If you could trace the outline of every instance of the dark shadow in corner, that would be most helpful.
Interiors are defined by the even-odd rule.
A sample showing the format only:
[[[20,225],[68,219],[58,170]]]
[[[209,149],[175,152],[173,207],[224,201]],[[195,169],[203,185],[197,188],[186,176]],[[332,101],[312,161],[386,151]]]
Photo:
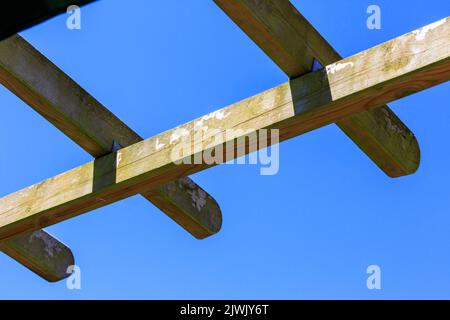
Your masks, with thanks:
[[[307,119],[309,114],[318,114],[313,117],[324,117],[325,115],[318,111],[321,107],[329,104],[333,99],[330,87],[328,76],[326,69],[323,68],[289,81],[291,91],[291,95],[296,115],[297,116]],[[308,119],[308,124],[307,131],[315,129],[314,124],[314,119]]]
[[[115,184],[116,183],[117,169],[117,151],[97,159],[94,162],[93,185],[93,192],[101,190]]]

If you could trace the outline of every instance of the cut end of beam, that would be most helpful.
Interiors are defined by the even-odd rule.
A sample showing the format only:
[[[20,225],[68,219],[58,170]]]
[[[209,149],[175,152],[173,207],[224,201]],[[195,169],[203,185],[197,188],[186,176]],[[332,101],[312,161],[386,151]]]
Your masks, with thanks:
[[[12,238],[5,240],[0,244],[0,250],[23,265],[36,274],[50,282],[56,282],[64,279],[71,275],[67,273],[69,267],[75,265],[74,256],[69,248],[44,231],[40,230],[35,232],[21,234]]]
[[[158,207],[163,209],[166,214],[196,238],[201,240],[216,234],[221,230],[222,224],[222,215],[220,207],[215,199],[189,178],[185,177],[167,184],[157,189],[147,192],[141,194]],[[185,192],[180,192],[181,189]]]
[[[392,178],[398,178],[416,173],[419,168],[421,156],[420,146],[416,137],[409,129],[395,114],[385,107],[365,111],[353,116],[340,120],[337,125],[386,175]]]
[[[7,239],[24,232],[51,225],[145,191],[160,187],[169,182],[209,168],[214,164],[203,161],[180,164],[178,160],[191,159],[208,152],[217,147],[226,150],[229,143],[265,129],[279,129],[279,141],[283,141],[390,102],[450,80],[450,20],[428,31],[423,40],[413,33],[408,34],[345,59],[322,70],[304,76],[222,109],[151,138],[120,150],[115,154],[108,155],[0,199],[0,239]],[[211,136],[200,133],[203,127],[218,132],[223,138],[211,144]],[[228,128],[233,128],[234,134],[226,135]],[[180,132],[186,133],[184,142],[180,137]],[[228,160],[239,158],[235,152]],[[245,148],[245,154],[250,153],[249,148]]]
[[[263,1],[245,0],[214,0],[219,6],[292,80],[311,72],[311,65],[314,72],[319,70],[321,66],[329,65],[343,59],[336,51],[295,7],[289,0],[267,0]],[[418,142],[406,125],[386,105],[378,110],[370,110],[355,114],[346,119],[340,119],[337,125],[376,165],[390,177],[399,177],[412,174],[416,172],[420,163],[420,152]],[[418,39],[424,39],[428,32],[434,27],[438,27],[444,23],[443,20],[430,26],[414,31]],[[343,65],[336,65],[332,70],[336,71]]]
[[[0,43],[0,82],[89,153],[96,158],[104,156],[143,140],[142,138],[63,72],[21,37],[17,35]],[[221,211],[215,200],[208,193],[189,178],[185,178],[162,187],[157,190],[147,192],[144,196],[195,237],[201,239],[212,235],[220,231],[221,219]],[[194,197],[200,198],[193,206]],[[201,204],[205,199],[205,206]]]

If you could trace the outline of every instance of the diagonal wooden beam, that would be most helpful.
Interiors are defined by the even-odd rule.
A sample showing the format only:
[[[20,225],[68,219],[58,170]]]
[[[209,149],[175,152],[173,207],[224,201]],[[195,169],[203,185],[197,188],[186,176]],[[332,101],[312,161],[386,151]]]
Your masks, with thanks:
[[[51,235],[44,231],[40,231],[24,233],[7,240],[0,242],[0,250],[12,258],[16,260],[35,273],[50,282],[55,282],[66,278],[71,274],[67,273],[69,267],[75,265],[73,254],[69,248]]]
[[[0,43],[0,82],[24,101],[84,149],[96,158],[109,154],[115,146],[128,146],[143,140],[142,138],[107,109],[56,66],[21,37],[16,35]],[[198,239],[202,239],[215,234],[221,229],[222,217],[220,208],[216,201],[204,190],[187,177],[176,181],[169,182],[165,185],[155,189],[142,190],[142,195],[154,204],[185,229]],[[200,194],[204,203],[198,207],[197,200]]]
[[[33,26],[57,15],[65,12],[70,5],[74,5],[81,6],[92,2],[96,0],[36,0],[30,1],[17,0],[13,1],[8,1],[8,5],[4,9],[0,10],[0,41],[25,29]]]
[[[41,230],[36,232],[26,233],[4,242],[0,244],[0,250],[19,262],[29,269],[45,279],[52,282],[61,280],[69,276],[67,272],[68,267],[74,264],[74,256],[69,248],[46,232]],[[32,26],[56,15],[65,12],[68,7],[73,4],[80,6],[93,1],[68,1],[60,0],[56,1],[48,0],[38,0],[30,2],[17,1],[8,3],[8,10],[0,10],[0,41],[24,29]]]
[[[195,156],[221,147],[225,149],[236,140],[252,133],[259,134],[264,129],[279,129],[281,141],[335,122],[358,112],[384,104],[450,80],[450,17],[328,66],[324,69],[304,76],[179,127],[106,156],[33,186],[0,199],[0,240],[47,226],[125,198],[148,188],[155,188],[167,182],[206,169],[212,165],[204,162],[179,165],[178,160],[195,158]],[[212,130],[219,132],[223,140],[212,139],[208,133]],[[237,157],[232,147],[233,153],[227,153],[230,158]],[[258,147],[264,147],[264,141],[260,140]],[[185,150],[186,154],[179,154],[180,148]],[[276,143],[275,139],[268,143]]]
[[[311,71],[315,58],[323,65],[327,65],[343,59],[334,49],[320,34],[298,11],[288,0],[214,0],[222,9],[292,80]],[[341,120],[337,123],[338,127],[346,133],[372,161],[390,177],[397,177],[415,173],[419,167],[420,159],[420,150],[416,138],[403,122],[386,106],[362,112]]]

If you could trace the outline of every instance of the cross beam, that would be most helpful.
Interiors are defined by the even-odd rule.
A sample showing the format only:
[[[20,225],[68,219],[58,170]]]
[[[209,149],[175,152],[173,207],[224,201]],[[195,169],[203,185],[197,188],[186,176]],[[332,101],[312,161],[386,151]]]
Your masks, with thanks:
[[[52,282],[61,280],[68,276],[67,270],[69,266],[74,265],[74,258],[70,248],[46,232],[42,230],[34,232],[22,234],[16,237],[0,243],[0,250],[22,264],[29,269],[47,280]],[[0,11],[0,41],[16,33],[61,13],[65,12],[69,5],[76,5],[80,6],[93,1],[91,0],[79,0],[75,1],[59,0],[38,0],[30,2],[16,1],[8,4],[7,10]]]
[[[327,65],[343,59],[336,51],[288,0],[213,0],[288,76],[292,79],[311,72],[315,58],[323,65]],[[420,148],[414,135],[389,107],[383,105],[382,107],[364,111],[339,120],[336,124],[382,170],[390,177],[397,177],[411,174],[417,171],[420,161]]]
[[[63,279],[71,275],[67,272],[69,267],[75,265],[74,257],[70,249],[65,245],[45,231],[40,230],[35,232],[29,232],[15,236],[0,243],[0,250],[43,278],[50,282],[55,282]]]
[[[12,1],[8,1],[7,8],[0,10],[0,41],[19,32],[53,17],[57,15],[65,12],[70,5],[74,5],[81,6],[92,2],[96,0],[35,0],[31,1],[16,0]]]
[[[23,39],[16,35],[0,43],[0,81],[13,92],[70,137],[77,143],[95,157],[99,157],[111,152],[112,146],[127,146],[143,139],[118,119]],[[191,179],[186,177],[169,183],[155,190],[143,190],[143,196],[153,203],[199,240],[212,235],[220,230],[222,219],[220,208],[215,200]],[[29,269],[49,281],[57,281],[67,277],[67,268],[74,264],[73,254],[69,248],[46,232],[42,231],[25,233],[0,243],[0,250],[24,265]],[[27,27],[65,11],[68,6],[74,4],[79,6],[93,1],[37,1],[25,6],[20,2],[20,7],[10,7],[6,17],[0,21],[0,40]],[[67,92],[65,97],[60,96],[62,92]],[[199,198],[202,202],[202,206],[198,206]],[[53,87],[51,93],[46,90]]]
[[[126,147],[143,140],[141,137],[101,104],[60,69],[22,38],[16,35],[0,43],[0,82],[94,157],[98,158],[111,153],[114,146]],[[181,226],[198,239],[202,239],[215,234],[220,230],[222,222],[222,216],[220,208],[215,199],[188,177],[179,180],[170,182],[155,189],[142,190],[141,194],[158,207]],[[196,205],[196,200],[200,195],[205,203],[200,207]]]
[[[0,241],[24,232],[28,232],[47,226],[125,198],[150,188],[155,188],[167,182],[209,168],[207,163],[178,165],[174,162],[182,158],[174,158],[174,151],[184,143],[180,138],[183,134],[192,137],[193,149],[182,157],[189,158],[219,146],[224,147],[241,136],[226,134],[227,129],[243,129],[244,134],[257,133],[263,129],[279,129],[281,141],[285,140],[338,121],[344,118],[401,98],[450,80],[450,17],[330,65],[323,69],[306,75],[174,129],[128,147],[18,192],[0,199]],[[218,130],[225,136],[220,143],[211,144],[211,138],[197,133],[206,130]]]

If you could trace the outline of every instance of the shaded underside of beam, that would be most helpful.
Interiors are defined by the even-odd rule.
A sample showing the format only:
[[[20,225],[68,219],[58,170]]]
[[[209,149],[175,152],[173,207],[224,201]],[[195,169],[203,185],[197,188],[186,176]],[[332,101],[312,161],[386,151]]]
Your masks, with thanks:
[[[96,157],[110,153],[113,142],[125,146],[142,140],[136,133],[116,120],[112,114],[102,107],[98,115],[105,117],[96,123],[98,119],[89,114],[85,114],[85,119],[93,120],[90,132],[84,132],[84,128],[68,116],[51,109],[43,110],[36,106],[50,102],[43,92],[33,92],[33,89],[42,89],[46,92],[44,87],[33,87],[33,83],[27,82],[31,78],[16,79],[17,74],[8,74],[8,67],[7,63],[0,66],[3,84],[49,119],[58,127]],[[216,201],[192,180],[188,178],[184,178],[177,181],[168,183],[157,190],[147,190],[143,195],[175,221],[197,238],[202,239],[217,233],[220,229],[222,222],[221,211]],[[67,272],[68,267],[74,264],[74,259],[71,249],[43,230],[34,232],[21,234],[1,243],[0,248],[3,252],[43,278],[49,281],[56,281],[61,280],[69,276]],[[94,1],[44,1],[34,0],[24,4],[23,1],[12,2],[8,9],[0,11],[0,40],[11,36],[17,32],[66,11],[70,5],[83,5]],[[56,81],[69,79],[66,75],[28,44],[18,35],[0,43],[2,56],[0,60],[4,62],[8,57],[15,56],[16,60],[10,61],[19,71],[24,64],[28,70],[23,70],[31,76],[32,81],[43,82],[49,74],[56,76]],[[63,81],[63,85],[69,83],[67,90],[74,90],[71,97],[76,97],[84,91],[75,84],[70,88],[71,81]],[[116,128],[111,132],[98,124],[107,122]],[[75,99],[74,103],[78,102],[80,106],[89,107]],[[39,64],[42,69],[30,68]],[[64,79],[58,78],[58,72],[63,75]],[[15,44],[13,48],[7,45],[11,42]],[[200,200],[202,205],[197,205]]]
[[[75,265],[74,257],[70,249],[64,244],[43,230],[24,233],[4,241],[0,243],[0,250],[9,256],[22,264],[30,270],[50,282],[54,282],[59,281],[69,276],[68,267]]]
[[[323,65],[327,65],[343,59],[338,53],[298,11],[289,0],[213,0],[292,80],[311,71],[315,59]],[[388,106],[380,106],[379,109],[368,110],[351,116],[336,123],[357,146],[382,170],[390,177],[398,177],[415,173],[420,165],[420,148],[415,136]]]
[[[43,230],[22,234],[1,243],[0,248],[7,255],[16,260],[35,273],[47,280],[53,282],[61,280],[69,276],[67,272],[68,268],[74,264],[74,258],[70,248]],[[2,4],[2,9],[0,12],[0,41],[5,39],[27,28],[31,27],[55,16],[64,13],[70,5],[82,6],[96,0],[43,0],[23,1],[19,0],[17,1],[10,1],[6,4]]]
[[[338,121],[351,115],[401,98],[450,80],[450,17],[328,66],[321,70],[306,75],[161,134],[118,151],[35,185],[0,199],[0,239],[4,240],[21,233],[48,226],[125,198],[148,189],[156,188],[168,182],[208,168],[212,165],[205,162],[178,164],[179,160],[193,159],[197,155],[218,148],[226,149],[228,144],[251,133],[258,133],[265,129],[278,129],[282,141]],[[211,136],[205,133],[212,130],[223,137],[219,143],[216,137],[211,143]],[[179,150],[187,149],[187,153],[180,154]]]
[[[71,139],[95,158],[110,154],[115,146],[126,147],[143,140],[141,137],[44,56],[20,36],[16,35],[0,42],[0,82]],[[172,181],[154,190],[144,190],[142,195],[150,201],[196,238],[201,239],[214,235],[222,228],[222,213],[216,200],[190,178],[186,177],[178,181]],[[201,195],[201,207],[197,204]]]

